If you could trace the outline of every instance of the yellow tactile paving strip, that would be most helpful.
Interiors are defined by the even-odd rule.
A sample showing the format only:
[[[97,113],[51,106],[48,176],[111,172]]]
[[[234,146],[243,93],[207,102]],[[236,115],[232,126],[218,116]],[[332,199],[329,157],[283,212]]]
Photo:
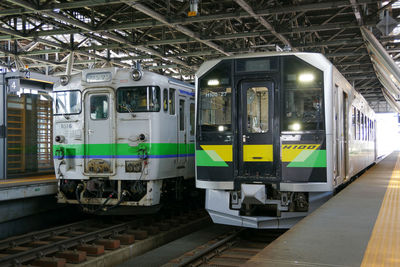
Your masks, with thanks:
[[[30,182],[47,181],[56,181],[55,175],[42,175],[44,176],[30,177],[14,179],[10,179],[2,181],[0,181],[0,185],[10,184],[14,184]]]
[[[393,172],[376,221],[361,265],[362,267],[371,266],[400,266],[400,157],[399,155],[395,168]]]

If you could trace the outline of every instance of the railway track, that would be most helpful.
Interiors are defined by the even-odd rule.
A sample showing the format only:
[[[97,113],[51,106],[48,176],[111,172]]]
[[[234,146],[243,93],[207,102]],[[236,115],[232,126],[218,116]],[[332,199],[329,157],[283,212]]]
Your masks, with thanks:
[[[157,220],[152,217],[146,217],[131,219],[127,221],[105,219],[99,220],[87,220],[10,238],[0,241],[0,266],[20,266],[24,265],[39,266],[64,266],[68,263],[77,266],[90,266],[102,261],[102,266],[112,266],[121,263],[132,256],[139,255],[186,234],[211,222],[204,210],[196,210],[177,216],[160,216]]]
[[[212,240],[181,256],[168,262],[163,267],[198,266],[240,266],[264,248],[287,230],[266,230],[244,229],[236,229],[236,230],[225,233]]]

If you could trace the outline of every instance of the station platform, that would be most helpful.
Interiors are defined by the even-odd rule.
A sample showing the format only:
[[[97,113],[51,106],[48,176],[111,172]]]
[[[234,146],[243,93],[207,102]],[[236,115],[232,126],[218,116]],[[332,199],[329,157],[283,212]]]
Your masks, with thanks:
[[[370,169],[318,209],[302,220],[292,228],[248,261],[244,266],[391,266],[400,266],[400,151],[392,153]]]
[[[28,177],[11,179],[0,180],[0,201],[14,200],[17,199],[48,195],[55,194],[57,193],[57,181],[54,174],[52,175],[45,175]]]

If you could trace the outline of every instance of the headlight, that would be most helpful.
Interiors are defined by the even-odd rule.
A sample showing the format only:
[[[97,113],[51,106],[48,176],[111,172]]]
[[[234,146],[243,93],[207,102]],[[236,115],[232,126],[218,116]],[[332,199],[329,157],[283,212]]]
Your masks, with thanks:
[[[136,69],[135,68],[132,72],[132,78],[134,81],[138,81],[140,80],[142,76],[142,72]]]
[[[60,77],[60,82],[62,86],[66,86],[69,82],[70,78],[68,77],[70,76],[64,75]]]

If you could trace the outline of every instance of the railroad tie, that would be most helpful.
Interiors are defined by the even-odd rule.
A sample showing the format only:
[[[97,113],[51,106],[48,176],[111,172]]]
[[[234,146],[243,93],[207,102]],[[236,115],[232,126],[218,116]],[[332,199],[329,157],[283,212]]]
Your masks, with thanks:
[[[148,232],[149,235],[153,235],[158,234],[160,230],[159,229],[157,226],[143,226],[140,228]]]
[[[112,239],[100,239],[95,241],[95,243],[99,245],[103,245],[105,249],[109,250],[113,250],[119,248],[120,246],[120,240]]]
[[[167,231],[169,230],[171,226],[170,223],[166,222],[158,222],[153,224],[155,225],[153,226],[157,226],[160,230],[161,231]]]
[[[68,250],[64,250],[66,251],[59,252],[54,255],[58,258],[65,258],[68,263],[72,263],[77,264],[82,262],[86,260],[87,256],[87,253],[84,251],[80,251],[74,250],[76,251]]]
[[[118,235],[114,236],[114,238],[119,240],[122,245],[129,245],[134,243],[135,241],[135,236],[132,234],[121,234],[123,235]]]
[[[16,246],[15,247],[9,248],[4,252],[7,253],[12,254],[24,252],[29,250],[32,249],[28,247]]]
[[[84,251],[86,252],[88,256],[98,256],[104,254],[104,246],[102,245],[91,245],[85,244],[87,245],[82,245],[77,247],[76,249],[80,251]]]
[[[147,238],[148,236],[148,235],[147,231],[141,230],[128,230],[127,233],[130,234],[134,235],[135,239],[138,240],[143,240]]]
[[[49,267],[64,267],[66,264],[66,259],[62,258],[51,257],[45,257],[34,260],[32,263],[32,265],[38,266]]]

